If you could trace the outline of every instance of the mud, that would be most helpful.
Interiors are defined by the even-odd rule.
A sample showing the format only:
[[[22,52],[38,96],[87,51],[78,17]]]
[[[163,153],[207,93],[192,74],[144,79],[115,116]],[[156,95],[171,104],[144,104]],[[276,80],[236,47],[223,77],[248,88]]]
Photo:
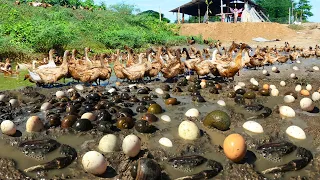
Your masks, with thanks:
[[[262,76],[262,70],[252,70],[244,69],[240,72],[240,76],[236,76],[234,82],[227,83],[221,82],[223,87],[219,94],[209,94],[209,88],[199,90],[207,102],[203,103],[192,102],[187,87],[182,87],[183,93],[169,91],[171,96],[177,98],[181,103],[175,107],[166,105],[161,97],[152,99],[162,106],[165,112],[156,116],[160,119],[161,115],[166,114],[171,117],[172,122],[165,122],[160,120],[154,124],[159,130],[152,134],[142,134],[133,129],[114,132],[119,138],[121,142],[126,135],[133,133],[140,137],[142,142],[142,150],[136,158],[128,158],[122,151],[104,154],[109,163],[107,171],[99,177],[84,172],[81,163],[81,159],[84,153],[90,150],[96,150],[100,138],[105,134],[94,129],[88,132],[80,133],[73,130],[64,130],[59,127],[49,129],[41,133],[31,134],[25,133],[25,123],[29,116],[38,115],[41,119],[45,119],[45,113],[38,111],[42,103],[52,99],[57,90],[67,90],[74,85],[48,89],[31,87],[18,90],[2,92],[12,98],[17,98],[21,103],[21,107],[13,110],[14,121],[20,133],[13,137],[2,135],[0,142],[1,149],[0,154],[0,179],[27,179],[27,177],[38,179],[132,179],[130,172],[132,164],[142,157],[154,158],[160,165],[163,171],[161,179],[173,179],[197,173],[207,168],[203,165],[190,170],[180,169],[175,169],[168,163],[168,159],[179,156],[190,155],[200,155],[208,159],[216,160],[222,164],[224,170],[213,179],[238,179],[242,177],[246,179],[304,179],[318,179],[320,168],[320,133],[319,112],[307,113],[300,110],[299,101],[303,96],[299,95],[297,100],[290,105],[297,113],[295,118],[289,119],[281,119],[277,110],[279,106],[283,104],[283,95],[288,91],[294,91],[295,84],[301,84],[305,86],[308,82],[313,85],[313,92],[318,90],[320,83],[320,73],[310,71],[314,65],[320,64],[318,59],[301,59],[302,64],[286,64],[278,66],[280,73],[271,73],[271,67],[264,67],[270,72],[270,76]],[[249,103],[258,102],[272,109],[273,113],[268,118],[255,120],[263,126],[265,132],[261,135],[254,135],[243,130],[242,125],[248,118],[261,112],[248,112],[242,107],[236,105],[233,99],[227,97],[227,93],[233,90],[232,86],[241,81],[249,85],[249,81],[252,77],[256,78],[262,86],[265,83],[276,85],[280,92],[280,97],[265,97],[257,94],[257,98],[253,100],[245,100]],[[58,150],[48,154],[41,161],[25,156],[17,147],[17,143],[24,140],[44,138],[43,137],[53,138],[59,142],[67,144],[76,149],[78,153],[78,157],[71,165],[64,169],[30,173],[23,173],[24,169],[53,159],[59,156]],[[263,158],[256,150],[257,146],[269,142],[275,142],[282,140],[290,141],[298,146],[305,147],[313,153],[314,159],[309,165],[300,171],[265,175],[259,173],[265,169],[286,163],[296,158],[294,152],[276,161]],[[233,133],[238,133],[245,137],[248,149],[245,159],[240,163],[234,163],[226,158],[221,147],[225,137]],[[179,125],[182,121],[188,119],[183,115],[189,108],[197,108],[200,112],[200,117],[193,120],[201,130],[201,137],[196,141],[186,141],[179,138],[177,130]],[[214,110],[223,110],[231,116],[232,122],[229,130],[221,131],[204,127],[201,122],[205,115]],[[285,133],[286,128],[291,125],[296,125],[305,130],[307,136],[307,140],[299,141],[289,138]],[[162,137],[166,137],[172,140],[174,145],[171,149],[159,145],[158,140]],[[144,85],[153,90],[163,84],[162,79]],[[104,87],[86,88],[80,95],[84,96],[93,90],[98,91],[106,91]],[[299,67],[300,71],[295,71],[299,79],[290,79],[289,75],[293,72],[292,68],[294,65]],[[221,107],[215,102],[222,99],[226,102],[227,107]],[[288,84],[283,88],[279,84],[283,79]],[[134,119],[140,119],[143,114],[138,113]],[[175,87],[176,83],[170,83],[171,88]],[[115,79],[111,79],[111,85],[115,84]],[[135,113],[136,104],[131,108]],[[320,103],[316,101],[315,106],[319,107]],[[132,90],[131,94],[136,94],[136,90]],[[140,100],[143,95],[136,95]],[[125,82],[121,86],[128,86]],[[106,88],[110,89],[110,84]]]

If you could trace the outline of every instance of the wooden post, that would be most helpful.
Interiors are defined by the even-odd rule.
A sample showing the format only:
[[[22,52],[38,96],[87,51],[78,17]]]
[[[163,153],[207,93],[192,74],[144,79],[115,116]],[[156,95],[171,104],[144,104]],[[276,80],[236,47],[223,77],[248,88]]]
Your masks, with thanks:
[[[288,18],[289,22],[288,20],[290,26],[290,17],[291,11],[291,7],[289,7],[289,20]]]
[[[182,17],[182,23],[184,23],[185,19],[184,17],[185,15],[183,12]]]
[[[178,24],[180,24],[180,6],[178,9]]]
[[[302,18],[303,20],[302,16],[303,18],[303,10],[301,10],[300,22],[302,23]]]
[[[202,22],[201,21],[200,10],[199,3],[198,5],[198,19],[199,17],[198,23]]]

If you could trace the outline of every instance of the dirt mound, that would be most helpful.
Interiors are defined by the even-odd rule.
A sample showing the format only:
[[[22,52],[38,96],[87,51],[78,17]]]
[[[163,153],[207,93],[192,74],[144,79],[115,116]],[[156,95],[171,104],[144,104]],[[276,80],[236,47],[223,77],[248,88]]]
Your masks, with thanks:
[[[226,42],[232,41],[243,42],[248,42],[246,43],[252,42],[253,38],[261,37],[267,39],[282,39],[290,36],[294,36],[296,33],[285,25],[280,24],[276,23],[228,23],[215,22],[217,23],[201,24],[183,24],[180,30],[180,34],[190,36],[196,36],[200,34],[206,39],[210,38],[214,40],[218,40]]]

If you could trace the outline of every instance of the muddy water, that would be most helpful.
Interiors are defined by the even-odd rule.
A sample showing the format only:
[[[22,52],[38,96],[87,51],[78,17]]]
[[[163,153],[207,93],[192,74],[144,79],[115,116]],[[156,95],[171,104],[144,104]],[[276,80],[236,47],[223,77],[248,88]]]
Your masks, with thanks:
[[[223,154],[217,152],[217,145],[222,146],[224,139],[228,134],[233,133],[248,134],[248,138],[259,139],[273,131],[270,127],[266,128],[264,134],[260,135],[256,135],[245,132],[241,126],[246,121],[244,120],[258,113],[247,112],[245,109],[234,104],[233,100],[228,99],[219,95],[207,95],[207,90],[202,90],[201,94],[220,99],[225,99],[229,107],[221,107],[214,103],[212,99],[208,98],[208,102],[204,103],[196,103],[192,102],[189,94],[184,87],[184,93],[171,93],[171,97],[175,97],[182,103],[177,106],[166,106],[160,96],[156,101],[164,108],[165,112],[160,115],[156,115],[160,118],[162,114],[168,114],[171,118],[173,122],[166,122],[159,120],[155,124],[160,130],[153,136],[142,134],[138,134],[135,130],[131,130],[136,134],[147,144],[147,148],[151,150],[159,148],[163,149],[172,156],[179,154],[180,148],[186,144],[192,144],[195,142],[186,141],[181,139],[178,134],[178,126],[185,119],[184,114],[189,108],[197,108],[200,112],[200,117],[195,121],[199,128],[205,132],[209,136],[210,141],[200,147],[204,149],[201,155],[209,159],[216,160],[225,166],[229,162]],[[201,122],[207,113],[218,109],[225,111],[229,113],[232,111],[239,114],[243,114],[244,119],[232,119],[233,128],[227,132],[221,132],[217,130],[204,127]],[[3,141],[0,141],[0,146],[3,148],[0,152],[0,157],[14,159],[17,163],[17,168],[22,170],[31,166],[46,162],[60,156],[58,149],[53,152],[48,154],[44,160],[38,161],[28,157],[14,147],[10,146]],[[254,165],[255,170],[260,172],[268,168],[286,163],[295,158],[295,152],[282,158],[282,162],[275,162],[265,159],[261,156],[253,149],[247,149],[255,154],[256,160],[248,162]],[[79,150],[85,141],[92,140],[92,136],[65,135],[61,136],[57,135],[55,139],[61,143],[67,144]],[[189,172],[172,168],[165,158],[164,162],[159,162],[172,179],[200,172],[200,171],[207,169],[205,165],[202,165]],[[66,168],[61,170],[49,170],[46,176],[49,178],[58,175],[65,174],[75,178],[83,178],[74,171],[83,172],[79,165],[76,165],[80,161],[76,161]],[[296,117],[297,118],[282,120],[278,120],[284,122],[279,125],[283,133],[289,125],[297,125],[304,129],[309,126],[303,118],[304,114]],[[272,108],[279,104],[280,97],[262,97],[258,96],[259,101],[266,106]],[[313,136],[307,135],[308,139],[303,141],[297,141],[289,138],[295,145],[304,147],[315,153],[315,149],[312,145]],[[307,171],[310,169],[310,165],[302,170],[295,172],[289,172],[285,173],[285,178],[307,175]],[[157,141],[162,137],[167,137],[173,141],[174,147],[170,148],[162,147]],[[24,133],[27,116],[21,116],[14,120],[19,123],[18,129]],[[264,126],[274,122],[274,118],[279,115],[274,115],[265,119],[255,120]],[[286,69],[293,68],[291,64],[282,65],[280,70],[286,71]],[[308,60],[306,65],[312,66],[317,60]],[[160,87],[160,82],[146,86],[153,87]],[[44,119],[44,113],[40,112],[35,114]],[[36,177],[36,173],[27,173],[27,176]],[[142,115],[138,114],[135,118],[140,119]],[[297,75],[303,75],[303,72],[297,72]],[[45,93],[51,93],[55,90],[49,90]],[[111,80],[112,83],[116,82],[114,77]],[[273,178],[273,175],[267,175],[268,178]],[[99,139],[94,139],[98,145]],[[226,170],[223,174],[229,174]],[[140,98],[144,95],[137,95]],[[136,107],[131,108],[135,111]],[[244,69],[244,72],[249,71]]]
[[[13,159],[16,163],[18,169],[22,171],[27,168],[48,162],[58,157],[62,157],[64,156],[59,153],[59,148],[47,154],[43,160],[38,160],[34,158],[30,157],[27,156],[20,151],[17,147],[13,147],[7,144],[4,140],[0,140],[0,145],[2,150],[0,152],[0,157],[5,158]],[[79,149],[82,144],[86,141],[90,139],[90,138],[85,136],[71,135],[67,135],[59,137],[56,139],[59,143],[63,144],[67,144],[74,148]],[[70,170],[76,167],[74,161],[68,168],[60,169],[56,169],[48,171],[46,174],[47,177],[55,177],[53,176],[61,177],[62,174],[72,176],[70,177],[74,176],[74,171]],[[37,176],[36,172],[29,172],[24,174],[28,175],[27,176],[31,177],[36,178]]]

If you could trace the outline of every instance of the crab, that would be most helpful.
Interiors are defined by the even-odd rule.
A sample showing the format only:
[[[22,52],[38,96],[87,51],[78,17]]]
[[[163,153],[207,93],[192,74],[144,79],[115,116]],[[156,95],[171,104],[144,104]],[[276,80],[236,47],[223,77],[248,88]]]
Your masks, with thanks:
[[[285,164],[271,168],[262,171],[262,174],[274,173],[292,171],[296,171],[302,169],[308,165],[313,158],[312,152],[302,147],[298,147],[293,144],[289,142],[283,141],[284,142],[272,143],[264,144],[258,147],[257,150],[259,152],[266,158],[266,157],[270,157],[275,156],[276,158],[280,158],[285,155],[289,154],[294,151],[296,150],[296,155],[298,158],[291,161]]]
[[[214,177],[220,173],[222,171],[223,167],[219,162],[212,160],[208,160],[207,158],[197,155],[194,155],[190,156],[183,156],[169,159],[169,163],[171,163],[174,168],[185,168],[187,169],[196,167],[206,162],[207,167],[211,169],[201,171],[201,172],[191,175],[183,177],[181,177],[175,180],[190,180],[205,179],[209,179]]]
[[[65,144],[61,144],[55,140],[51,139],[44,139],[42,140],[37,140],[25,141],[20,143],[19,146],[24,154],[28,156],[34,157],[38,157],[42,158],[47,154],[60,147],[60,153],[65,156],[63,157],[58,157],[46,163],[34,166],[31,167],[24,170],[26,172],[37,171],[55,169],[61,169],[66,167],[72,163],[77,156],[77,153],[75,149],[70,146]]]

